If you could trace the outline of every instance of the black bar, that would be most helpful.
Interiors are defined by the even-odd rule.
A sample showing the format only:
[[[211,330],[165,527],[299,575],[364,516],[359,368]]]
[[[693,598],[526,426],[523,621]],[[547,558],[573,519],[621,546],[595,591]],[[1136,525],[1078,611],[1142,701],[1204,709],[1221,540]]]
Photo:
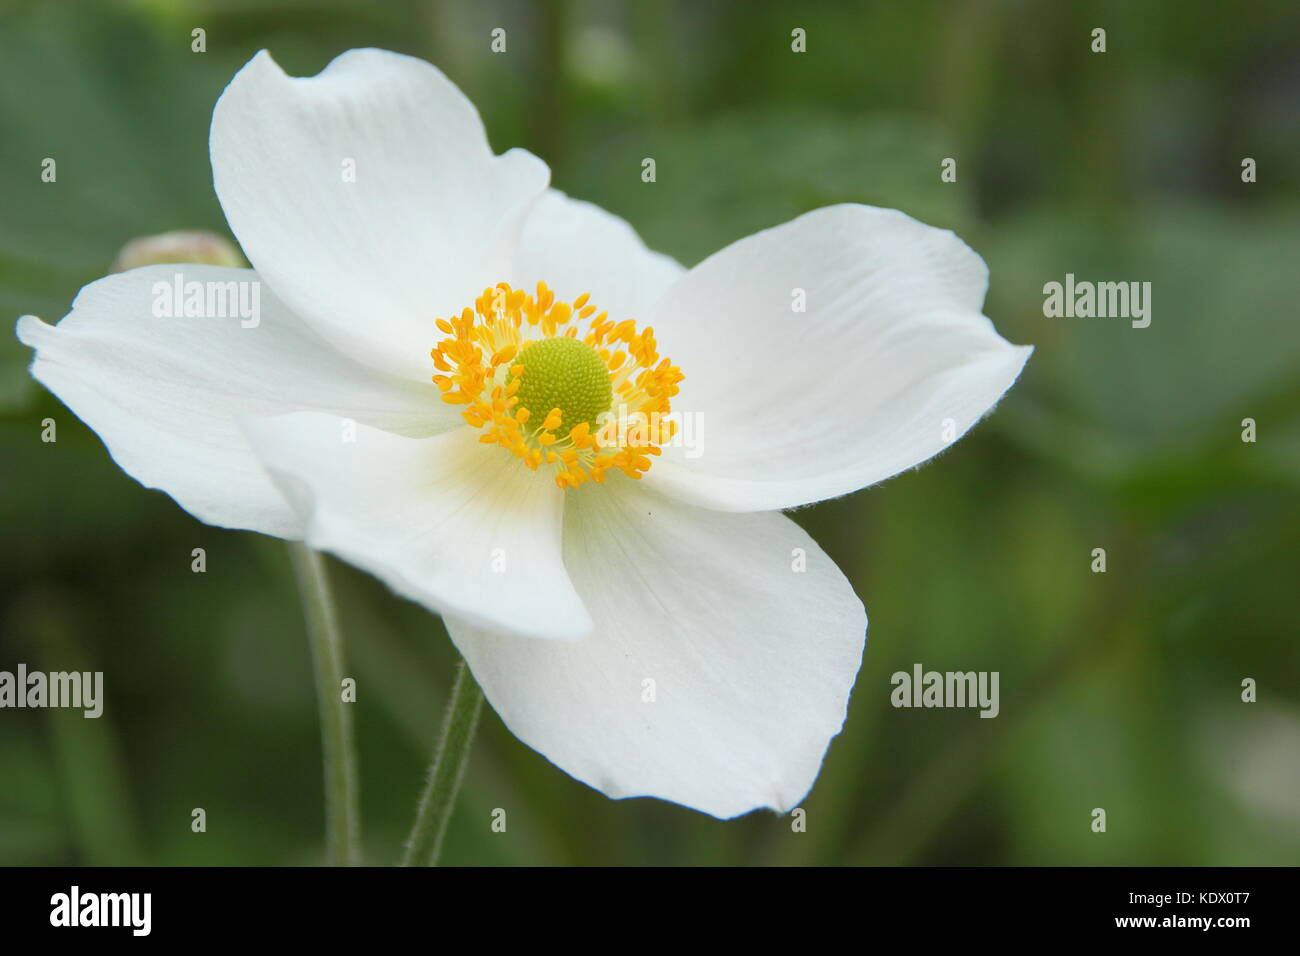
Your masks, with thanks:
[[[1232,941],[1257,930],[1283,932],[1293,920],[1294,870],[1257,868],[685,869],[556,870],[455,868],[440,869],[44,868],[1,871],[0,921],[6,942],[76,936],[79,943],[146,938],[176,942],[312,941],[372,941],[400,931],[434,947],[451,932],[471,946],[476,936],[489,946],[511,931],[532,935],[534,945],[656,936],[698,921],[747,936],[783,929],[819,938],[831,927],[842,927],[865,947],[898,935],[919,940],[1033,940],[1047,933],[1076,937]],[[119,926],[53,926],[52,919],[68,922],[73,886],[78,887],[79,915],[119,912]],[[148,935],[135,933],[144,924],[143,909],[127,909],[122,896],[104,901],[100,894],[149,894]]]

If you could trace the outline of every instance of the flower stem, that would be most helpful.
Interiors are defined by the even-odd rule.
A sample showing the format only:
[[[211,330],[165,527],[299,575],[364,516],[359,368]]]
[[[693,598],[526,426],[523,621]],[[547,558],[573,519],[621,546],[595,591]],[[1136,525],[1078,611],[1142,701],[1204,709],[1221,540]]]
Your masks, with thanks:
[[[324,562],[320,554],[297,541],[288,543],[312,652],[321,731],[324,768],[327,860],[331,865],[347,866],[360,864],[360,828],[359,791],[351,713],[342,693],[344,659],[337,613]]]
[[[455,679],[443,722],[441,734],[401,864],[405,866],[419,865],[432,866],[437,864],[447,826],[465,773],[471,744],[477,725],[483,699],[482,692],[464,661],[457,662]]]

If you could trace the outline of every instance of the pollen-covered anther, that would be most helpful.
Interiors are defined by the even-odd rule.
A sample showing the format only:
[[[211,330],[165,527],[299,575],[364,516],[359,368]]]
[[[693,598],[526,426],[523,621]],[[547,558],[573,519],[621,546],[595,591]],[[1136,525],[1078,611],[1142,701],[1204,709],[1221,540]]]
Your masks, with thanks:
[[[558,301],[543,281],[532,295],[503,283],[487,289],[458,316],[436,319],[437,328],[447,336],[431,350],[436,373],[432,378],[446,403],[466,406],[461,415],[469,426],[483,430],[480,442],[500,445],[533,470],[549,465],[560,488],[575,488],[589,481],[603,482],[611,469],[639,479],[676,430],[667,417],[684,375],[669,359],[660,357],[652,328],[639,330],[632,318],[615,322],[581,295],[571,303]]]

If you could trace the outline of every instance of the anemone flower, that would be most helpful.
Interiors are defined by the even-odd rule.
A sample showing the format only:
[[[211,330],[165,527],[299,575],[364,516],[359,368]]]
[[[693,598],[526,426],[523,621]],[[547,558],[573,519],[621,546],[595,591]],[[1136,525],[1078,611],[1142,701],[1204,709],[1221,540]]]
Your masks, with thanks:
[[[548,166],[519,148],[495,156],[473,104],[432,65],[387,51],[357,50],[340,56],[315,78],[291,78],[263,51],[235,76],[216,105],[209,138],[216,193],[252,270],[206,265],[148,265],[90,283],[57,326],[25,315],[17,333],[36,353],[31,372],[99,436],[118,465],[145,486],[162,490],[201,522],[301,541],[372,573],[396,592],[438,613],[489,702],[512,732],[566,772],[613,798],[653,795],[726,819],[764,806],[787,812],[807,794],[844,715],[865,644],[866,611],[842,572],[784,511],[855,491],[927,461],[983,417],[1017,378],[1031,349],[1009,345],[981,313],[988,270],[960,239],[894,211],[850,204],[822,208],[733,243],[690,269],[647,248],[623,219],[549,188]]]

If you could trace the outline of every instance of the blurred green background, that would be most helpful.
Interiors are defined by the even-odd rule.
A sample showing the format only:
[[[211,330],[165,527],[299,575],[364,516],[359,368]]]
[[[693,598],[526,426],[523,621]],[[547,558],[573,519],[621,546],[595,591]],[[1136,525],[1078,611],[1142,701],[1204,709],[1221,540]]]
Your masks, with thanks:
[[[956,231],[987,259],[992,277],[986,311],[1008,340],[1038,347],[1025,374],[993,416],[931,467],[796,514],[847,573],[867,606],[872,628],[848,719],[805,806],[807,833],[764,811],[728,824],[656,800],[609,801],[550,766],[486,713],[443,860],[448,863],[659,864],[1292,864],[1300,862],[1300,669],[1296,613],[1300,563],[1300,203],[1300,6],[1262,2],[509,3],[248,0],[0,3],[0,315],[59,318],[131,237],[186,227],[227,231],[212,189],[206,141],[212,106],[231,74],[263,46],[293,75],[315,74],[345,48],[379,45],[435,62],[479,105],[495,149],[524,145],[550,163],[556,186],[627,217],[651,245],[692,264],[729,241],[826,203],[856,201],[892,207]],[[95,436],[26,376],[29,354],[8,334],[0,337],[0,665],[106,671],[107,712],[0,711],[0,863],[294,864],[322,859],[323,793],[308,649],[283,544],[204,526],[118,471]],[[366,861],[393,862],[408,825],[450,683],[452,655],[442,624],[358,572],[331,562],[356,678]],[[917,662],[938,670],[999,670],[1002,715],[983,721],[971,710],[893,710],[888,676]],[[1153,322],[1044,318],[1042,285],[1070,272],[1082,278],[1153,282]],[[58,158],[58,184],[39,182],[43,157]],[[508,53],[489,52],[489,31],[507,29]],[[939,182],[942,158],[958,159],[958,182]],[[640,182],[643,156],[657,158],[658,183]],[[207,574],[190,573],[192,548],[207,548]],[[1090,53],[1090,30],[1106,28],[1108,52]],[[1258,161],[1258,183],[1241,183],[1241,158]],[[1108,573],[1090,573],[1094,547],[1107,548]],[[40,421],[57,419],[58,443],[41,443]],[[1240,701],[1244,677],[1259,681],[1258,703]],[[207,29],[207,53],[190,52],[192,28]],[[190,832],[193,807],[206,808],[207,834]],[[790,52],[792,28],[807,30],[807,53]],[[1092,808],[1107,809],[1107,833],[1090,831]],[[509,812],[507,834],[488,827],[495,807]],[[1244,417],[1257,420],[1258,442],[1240,441]]]

